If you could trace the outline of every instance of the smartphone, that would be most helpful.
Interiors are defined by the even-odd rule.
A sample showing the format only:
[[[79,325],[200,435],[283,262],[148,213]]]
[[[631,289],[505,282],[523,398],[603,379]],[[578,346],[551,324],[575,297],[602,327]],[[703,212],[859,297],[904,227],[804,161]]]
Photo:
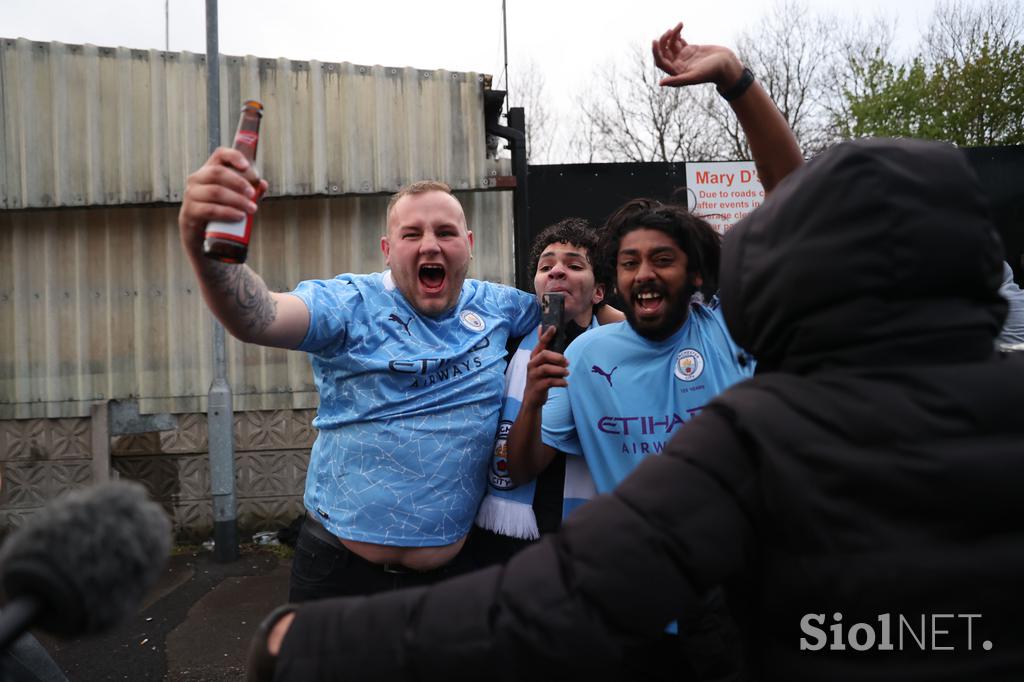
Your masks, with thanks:
[[[546,331],[548,327],[553,326],[557,329],[554,337],[548,348],[562,354],[567,346],[567,340],[565,324],[565,307],[564,294],[559,292],[544,293],[541,298],[542,326],[542,331]]]

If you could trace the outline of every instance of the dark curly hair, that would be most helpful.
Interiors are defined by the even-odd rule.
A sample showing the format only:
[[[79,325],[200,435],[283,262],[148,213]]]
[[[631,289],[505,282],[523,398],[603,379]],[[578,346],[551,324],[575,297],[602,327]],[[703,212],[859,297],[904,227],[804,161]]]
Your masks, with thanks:
[[[600,246],[598,233],[587,220],[580,218],[567,218],[543,229],[532,242],[529,259],[529,272],[536,275],[539,258],[549,245],[557,243],[566,243],[586,250],[586,257],[594,273],[595,284],[604,285],[606,289],[610,291],[609,270],[605,267],[603,259],[599,257]]]
[[[619,247],[624,236],[633,230],[643,228],[661,231],[669,236],[687,256],[687,274],[699,273],[704,281],[699,291],[708,299],[717,292],[719,285],[719,272],[721,249],[721,237],[708,222],[693,214],[684,206],[676,204],[665,204],[652,199],[640,198],[631,200],[615,211],[607,220],[601,234],[599,256],[605,269],[615,273]]]

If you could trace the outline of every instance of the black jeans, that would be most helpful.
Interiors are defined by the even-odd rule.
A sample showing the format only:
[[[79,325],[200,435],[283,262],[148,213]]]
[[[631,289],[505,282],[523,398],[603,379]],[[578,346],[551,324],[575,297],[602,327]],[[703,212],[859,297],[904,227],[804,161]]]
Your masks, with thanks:
[[[417,571],[399,568],[395,571],[365,560],[344,547],[338,539],[329,539],[326,529],[314,527],[317,522],[308,517],[303,522],[296,544],[290,578],[289,601],[293,603],[342,596],[366,595],[408,587],[428,585],[474,569],[474,565],[467,552],[462,552],[446,565],[429,571]]]
[[[497,564],[504,564],[516,554],[537,541],[504,536],[474,525],[462,552],[471,556],[477,567],[481,568]]]

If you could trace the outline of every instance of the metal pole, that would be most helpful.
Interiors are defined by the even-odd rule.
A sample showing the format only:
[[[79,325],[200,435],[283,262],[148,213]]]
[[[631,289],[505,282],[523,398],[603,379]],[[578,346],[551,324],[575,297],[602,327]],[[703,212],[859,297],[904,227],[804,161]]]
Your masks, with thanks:
[[[169,0],[165,0],[165,51],[169,51]]]
[[[526,135],[525,110],[521,107],[513,107],[508,110],[508,128],[519,133],[508,138],[511,144],[511,162],[516,181],[513,202],[514,226],[514,255],[517,287],[528,291],[532,282],[532,275],[529,271],[529,247],[532,238],[529,217],[528,178],[528,164],[526,150]]]
[[[504,63],[505,85],[505,89],[508,94],[511,90],[509,81],[508,62],[507,20],[506,0],[502,0],[502,17],[503,39]],[[509,113],[509,97],[505,96],[506,118]]]
[[[208,394],[208,436],[214,528],[214,558],[221,562],[235,561],[238,557],[238,538],[235,488],[232,392],[227,380],[225,333],[223,326],[215,319],[213,325],[213,360],[214,376]],[[208,149],[210,153],[221,144],[220,118],[219,54],[217,15],[217,0],[206,0]]]

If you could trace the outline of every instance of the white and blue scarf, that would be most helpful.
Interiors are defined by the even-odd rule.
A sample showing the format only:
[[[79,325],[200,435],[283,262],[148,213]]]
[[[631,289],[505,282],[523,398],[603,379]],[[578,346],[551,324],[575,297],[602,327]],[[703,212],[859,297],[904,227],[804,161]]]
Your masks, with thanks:
[[[519,412],[526,382],[527,370],[530,355],[538,340],[536,332],[524,337],[510,361],[505,374],[505,390],[499,425],[488,475],[488,490],[476,517],[476,524],[482,528],[509,537],[532,540],[538,539],[540,535],[533,507],[536,485],[534,480],[520,486],[514,485],[508,475],[506,439]],[[583,457],[567,454],[563,495],[563,519],[576,508],[596,495],[595,487]],[[596,314],[589,328],[597,327]]]

